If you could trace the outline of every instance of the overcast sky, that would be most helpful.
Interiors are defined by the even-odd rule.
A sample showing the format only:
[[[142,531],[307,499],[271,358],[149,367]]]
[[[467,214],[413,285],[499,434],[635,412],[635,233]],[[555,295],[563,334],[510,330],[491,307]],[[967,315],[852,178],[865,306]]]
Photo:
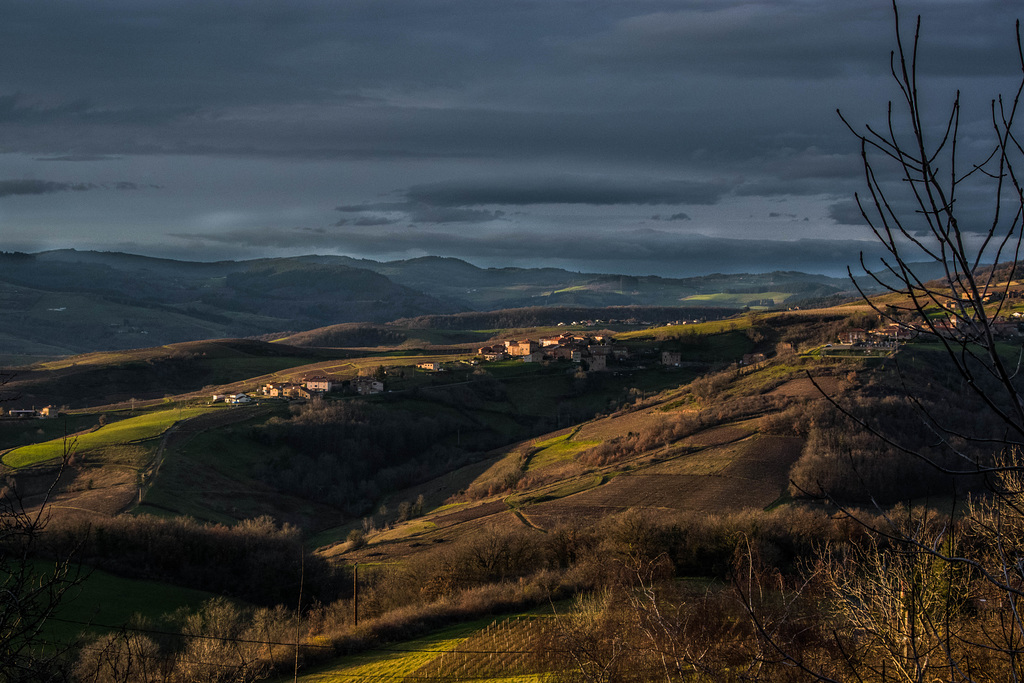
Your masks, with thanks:
[[[555,266],[584,271],[675,276],[782,268],[834,273],[872,244],[851,199],[864,185],[857,141],[838,120],[837,108],[858,125],[884,122],[887,101],[898,96],[888,72],[895,34],[890,3],[871,0],[690,1],[510,0],[304,0],[213,2],[206,0],[9,0],[0,4],[0,250],[101,249],[200,260],[320,253],[389,260],[430,254],[459,257],[481,266]],[[922,75],[937,124],[957,88],[964,91],[963,149],[982,148],[990,99],[1017,86],[1013,2],[950,0],[901,4],[908,31],[917,13],[923,14]]]

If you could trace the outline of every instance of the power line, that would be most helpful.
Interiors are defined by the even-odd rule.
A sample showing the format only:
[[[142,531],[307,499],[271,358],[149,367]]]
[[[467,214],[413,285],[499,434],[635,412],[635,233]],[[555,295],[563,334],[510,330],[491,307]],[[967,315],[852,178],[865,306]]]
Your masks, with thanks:
[[[129,655],[139,659],[172,663],[197,664],[228,669],[233,669],[244,665],[232,664],[226,664],[222,662],[211,662],[202,660],[190,659],[185,659],[180,656],[149,654],[131,651],[131,646],[129,645]],[[89,645],[83,645],[78,647],[79,651],[107,652],[111,649],[109,646]],[[46,644],[57,646],[61,644],[51,642]]]
[[[296,645],[295,641],[287,642],[259,640],[222,636],[217,636],[125,626],[116,626],[94,622],[67,619],[58,617],[51,617],[52,620],[64,623],[107,629],[118,632],[146,634],[198,639],[232,643],[292,647]],[[550,652],[569,652],[550,648],[535,650],[528,649],[524,650],[444,650],[420,648],[370,647],[361,651],[366,652],[391,652],[433,654],[538,654]],[[334,646],[300,642],[300,647],[334,650]]]
[[[295,642],[284,642],[256,640],[232,637],[195,634],[180,632],[124,626],[115,626],[94,622],[66,619],[58,617],[51,617],[52,620],[66,623],[108,629],[112,631],[137,633],[219,641],[224,642],[295,647]],[[334,650],[333,646],[325,645],[308,644],[303,646],[305,647]]]

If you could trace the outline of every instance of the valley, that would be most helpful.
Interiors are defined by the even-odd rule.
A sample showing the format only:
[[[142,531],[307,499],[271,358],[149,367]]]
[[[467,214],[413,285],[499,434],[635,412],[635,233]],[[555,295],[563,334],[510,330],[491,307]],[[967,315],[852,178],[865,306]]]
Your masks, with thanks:
[[[953,426],[976,407],[955,376],[941,371],[944,323],[883,325],[878,310],[899,310],[904,300],[892,294],[871,300],[687,319],[687,308],[652,326],[613,307],[563,321],[568,309],[514,309],[372,323],[342,323],[295,333],[192,341],[66,356],[4,369],[0,387],[0,456],[10,529],[31,546],[32,563],[7,569],[63,594],[53,617],[39,620],[62,665],[107,681],[114,669],[161,654],[182,680],[203,680],[222,667],[228,680],[272,678],[292,671],[307,681],[437,678],[491,679],[500,672],[518,681],[575,680],[593,666],[613,664],[615,640],[660,609],[698,610],[700,629],[739,628],[745,618],[735,612],[741,574],[761,560],[786,577],[796,576],[827,547],[846,547],[887,510],[915,504],[926,515],[944,514],[985,489],[984,481],[936,449],[919,413]],[[686,666],[724,673],[753,656],[757,634],[741,629],[738,654],[726,655],[708,640],[706,653]],[[640,642],[629,644],[629,660],[645,678],[656,661]],[[1001,322],[998,353],[1013,354],[1020,325]],[[1024,303],[993,301],[1001,320],[1017,321]],[[636,632],[669,644],[687,630],[649,631]],[[104,603],[122,584],[124,597],[115,611]],[[899,433],[900,447],[883,435]]]
[[[819,503],[801,502],[790,475],[808,440],[804,427],[783,425],[790,413],[813,414],[828,402],[806,377],[833,396],[847,396],[890,364],[894,351],[859,348],[841,356],[830,340],[865,318],[865,306],[857,304],[791,313],[751,312],[720,320],[651,327],[568,324],[505,329],[459,329],[441,319],[425,330],[406,326],[400,339],[365,326],[330,327],[268,341],[221,339],[73,356],[11,369],[4,374],[3,407],[54,405],[57,418],[0,420],[0,456],[8,488],[29,511],[45,500],[50,518],[43,555],[60,555],[59,537],[90,539],[75,553],[106,581],[159,581],[170,591],[195,591],[187,610],[213,610],[210,595],[229,595],[236,614],[269,608],[298,589],[298,567],[284,548],[300,540],[305,551],[306,598],[343,610],[323,622],[332,634],[303,644],[310,667],[323,659],[313,642],[330,642],[329,652],[374,646],[394,638],[372,629],[363,646],[346,645],[356,624],[392,619],[393,609],[450,600],[477,585],[505,592],[508,577],[530,588],[513,598],[487,598],[477,608],[449,607],[443,622],[494,618],[486,614],[535,609],[548,600],[564,601],[591,582],[575,576],[597,529],[633,524],[692,524],[702,519],[747,519],[768,509],[813,514]],[[720,580],[729,574],[723,547],[678,562],[683,574]],[[127,633],[106,616],[80,623],[95,638]],[[262,547],[261,580],[245,579],[255,568],[224,569]],[[91,599],[92,577],[63,609],[77,615]],[[356,566],[367,592],[358,605],[343,576]],[[171,630],[176,619],[143,599],[137,608]],[[410,638],[435,621],[412,613],[402,619]],[[540,593],[526,567],[539,561],[551,583]],[[347,338],[372,342],[369,346],[314,345]],[[405,597],[394,581],[411,581],[421,592]],[[480,352],[499,345],[515,355],[482,356]],[[578,539],[557,551],[549,545],[567,534]],[[331,392],[303,389],[329,379]],[[244,394],[248,402],[231,405],[220,399]],[[279,664],[254,654],[268,672]],[[291,386],[293,398],[268,396]]]

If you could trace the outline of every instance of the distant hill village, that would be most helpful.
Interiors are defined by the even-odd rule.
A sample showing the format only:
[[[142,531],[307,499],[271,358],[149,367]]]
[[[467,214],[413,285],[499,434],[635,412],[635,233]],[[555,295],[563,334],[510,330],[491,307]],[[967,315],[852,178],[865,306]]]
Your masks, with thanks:
[[[33,408],[17,408],[7,410],[0,406],[0,417],[11,419],[49,419],[59,417],[59,410],[54,406],[50,405],[39,409]]]
[[[604,334],[566,333],[535,339],[516,339],[478,347],[476,359],[466,359],[464,350],[460,361],[425,360],[414,365],[417,370],[432,373],[450,370],[453,362],[474,365],[481,363],[517,360],[527,363],[569,362],[577,365],[581,372],[599,372],[655,364],[670,368],[698,364],[684,360],[685,354],[678,350],[647,348],[617,344]],[[954,299],[943,314],[925,322],[882,324],[872,329],[852,327],[838,332],[821,350],[825,354],[842,353],[844,349],[885,349],[890,352],[923,333],[958,338],[971,334],[971,321],[958,318]],[[235,405],[249,404],[259,397],[299,400],[307,400],[330,393],[354,395],[371,395],[384,393],[386,377],[400,374],[404,377],[408,369],[381,367],[374,373],[349,379],[320,376],[307,377],[297,381],[267,382],[252,393],[215,393],[211,401]],[[992,318],[989,329],[999,338],[1024,338],[1024,322],[1020,313]],[[40,408],[6,408],[0,404],[0,419],[46,419],[59,417],[58,408],[51,405]],[[736,366],[756,366],[769,360],[765,353],[748,353],[737,359]],[[775,350],[797,351],[791,343],[779,343]]]
[[[526,362],[535,362],[565,360],[584,365],[588,371],[602,371],[607,369],[608,358],[612,357],[624,359],[629,357],[629,350],[624,346],[613,345],[602,335],[565,334],[533,340],[506,341],[502,344],[480,347],[477,354],[487,361],[498,361],[513,358],[519,358]]]
[[[345,390],[358,395],[367,395],[381,393],[385,390],[383,381],[370,377],[359,377],[353,380],[340,380],[322,376],[316,376],[297,382],[270,382],[265,384],[258,390],[263,397],[304,400],[325,394]],[[246,393],[212,395],[212,403],[222,402],[232,405],[238,405],[250,403],[256,399]]]
[[[477,349],[478,360],[460,362],[478,363],[518,359],[524,362],[567,361],[575,363],[588,372],[602,372],[608,369],[610,359],[629,360],[631,352],[627,347],[613,344],[604,335],[566,334],[538,339],[511,340]],[[380,376],[361,376],[348,381],[324,376],[314,376],[295,382],[267,382],[258,391],[263,398],[309,399],[328,393],[340,392],[358,395],[370,395],[385,392],[384,378]],[[232,394],[213,394],[212,401],[237,405],[253,402],[254,397],[245,393]],[[444,372],[447,363],[437,360],[418,362],[415,368],[428,372]],[[678,353],[662,354],[662,364],[679,366],[680,362]]]
[[[517,359],[525,363],[569,361],[576,364],[585,372],[603,372],[623,364],[636,363],[637,348],[614,343],[611,339],[601,335],[563,333],[558,335],[533,339],[510,340],[477,348],[477,359],[458,361],[464,363],[497,362]],[[372,395],[385,391],[385,372],[374,376],[361,376],[347,381],[323,376],[311,377],[298,382],[270,382],[259,388],[262,396],[275,398],[308,399],[328,393],[337,392],[359,395]],[[869,347],[894,350],[903,342],[913,339],[927,329],[923,324],[898,324],[894,323],[871,329],[851,328],[841,331],[835,339],[839,347]],[[647,358],[664,367],[677,367],[687,365],[680,351],[651,349]],[[1018,315],[1015,319],[996,319],[991,328],[996,334],[1009,337],[1021,336],[1021,322]],[[965,322],[950,314],[940,320],[932,320],[936,332],[955,335]],[[232,404],[248,403],[255,399],[247,394],[217,394],[212,399]],[[429,360],[416,364],[417,369],[428,372],[444,372],[451,364],[438,360]],[[768,361],[765,353],[747,353],[738,360],[737,366],[755,366]],[[830,342],[828,351],[836,350]]]
[[[913,339],[922,334],[936,334],[950,338],[957,339],[970,334],[973,325],[970,320],[962,318],[952,312],[931,321],[931,329],[923,323],[906,324],[892,323],[873,329],[851,328],[838,333],[838,343],[846,345],[866,345],[884,348],[894,348],[901,342]],[[987,324],[994,336],[1009,339],[1019,338],[1024,335],[1021,328],[1024,324],[1020,313],[1015,313],[1010,317],[996,316]]]

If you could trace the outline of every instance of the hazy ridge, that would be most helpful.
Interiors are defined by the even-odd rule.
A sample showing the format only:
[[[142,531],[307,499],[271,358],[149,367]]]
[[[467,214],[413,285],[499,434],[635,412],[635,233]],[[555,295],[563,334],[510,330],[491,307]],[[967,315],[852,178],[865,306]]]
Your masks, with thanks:
[[[847,282],[824,276],[793,272],[711,276],[683,279],[578,273],[558,269],[480,268],[454,258],[427,257],[386,263],[338,256],[311,256],[243,261],[187,262],[110,252],[63,250],[34,254],[0,253],[0,307],[6,322],[0,341],[0,352],[8,356],[56,355],[141,347],[203,339],[256,336],[308,330],[345,323],[381,323],[401,319],[417,325],[438,326],[428,316],[529,308],[539,324],[554,324],[553,318],[536,314],[543,308],[572,307],[582,317],[598,317],[582,309],[640,306],[674,309],[654,317],[669,320],[692,315],[697,308],[712,316],[741,309],[787,305],[803,300],[833,297],[850,289]],[[492,327],[511,325],[481,319],[479,324]],[[628,310],[619,317],[635,317]]]

